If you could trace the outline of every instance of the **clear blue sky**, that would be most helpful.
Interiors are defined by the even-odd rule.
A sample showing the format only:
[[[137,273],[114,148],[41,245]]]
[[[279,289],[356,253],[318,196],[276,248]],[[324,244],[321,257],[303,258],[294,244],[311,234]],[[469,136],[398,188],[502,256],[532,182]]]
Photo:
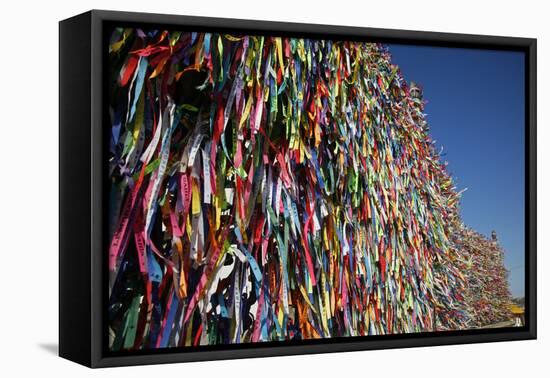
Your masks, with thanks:
[[[513,296],[524,296],[525,216],[524,201],[525,163],[524,66],[523,53],[513,52],[404,45],[389,45],[393,63],[399,66],[407,82],[414,81],[422,87],[427,104],[425,109],[432,136],[443,149],[449,170],[453,176],[458,189],[469,188],[463,195],[461,205],[461,214],[466,225],[489,237],[492,230],[496,230],[500,243],[505,250],[505,266],[510,272],[510,288]]]

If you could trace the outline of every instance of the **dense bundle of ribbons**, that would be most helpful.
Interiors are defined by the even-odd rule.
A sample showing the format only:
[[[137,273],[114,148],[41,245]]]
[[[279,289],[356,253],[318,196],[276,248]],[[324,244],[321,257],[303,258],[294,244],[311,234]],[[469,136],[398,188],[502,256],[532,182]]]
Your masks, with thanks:
[[[491,240],[471,229],[462,225],[453,236],[457,248],[461,251],[462,261],[460,268],[464,273],[467,283],[464,293],[465,303],[471,318],[470,327],[482,327],[496,324],[510,320],[512,316],[510,310],[512,300],[508,285],[508,271],[504,268],[503,257],[504,252],[500,246],[496,237]]]
[[[468,320],[461,293],[466,282],[454,262],[460,256],[451,239],[459,198],[429,136],[420,99],[413,96],[385,48],[372,43],[126,29],[115,29],[111,37],[109,51],[109,89],[111,128],[110,156],[109,341],[111,350],[122,350],[417,332],[464,328]]]

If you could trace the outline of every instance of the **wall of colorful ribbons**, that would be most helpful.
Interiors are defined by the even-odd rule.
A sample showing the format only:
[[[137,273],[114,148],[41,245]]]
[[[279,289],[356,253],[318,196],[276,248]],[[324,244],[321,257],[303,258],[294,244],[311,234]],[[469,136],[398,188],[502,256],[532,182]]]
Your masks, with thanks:
[[[463,226],[458,212],[460,197],[430,137],[421,99],[406,83],[385,47],[374,43],[117,28],[110,37],[108,70],[110,128],[109,165],[110,194],[109,205],[110,244],[108,253],[109,275],[109,347],[112,351],[453,330],[480,327],[506,318],[510,299],[500,246]]]

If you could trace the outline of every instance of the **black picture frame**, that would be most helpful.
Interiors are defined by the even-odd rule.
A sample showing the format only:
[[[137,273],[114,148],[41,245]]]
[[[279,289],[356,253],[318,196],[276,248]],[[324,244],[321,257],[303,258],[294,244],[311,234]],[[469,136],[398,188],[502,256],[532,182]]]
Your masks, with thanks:
[[[537,326],[536,273],[536,39],[335,26],[168,15],[93,10],[59,22],[59,216],[59,356],[90,367],[100,367],[287,355],[488,342],[535,339]],[[525,313],[526,325],[518,328],[508,328],[360,337],[304,341],[299,343],[265,343],[184,349],[151,350],[146,352],[122,353],[109,353],[105,346],[105,276],[106,224],[104,215],[106,192],[104,165],[105,127],[105,31],[112,25],[151,25],[181,30],[238,32],[242,33],[280,35],[298,35],[303,37],[340,39],[435,46],[521,51],[525,53],[525,129],[526,135],[525,182],[526,238]]]

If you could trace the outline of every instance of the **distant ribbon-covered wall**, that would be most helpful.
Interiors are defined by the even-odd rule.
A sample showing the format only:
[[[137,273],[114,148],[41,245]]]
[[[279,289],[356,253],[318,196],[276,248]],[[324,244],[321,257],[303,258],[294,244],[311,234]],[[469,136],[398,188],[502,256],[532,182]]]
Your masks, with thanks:
[[[463,296],[466,280],[459,270],[461,255],[452,239],[459,197],[427,131],[421,98],[413,96],[386,49],[380,44],[291,38],[160,31],[120,28],[113,31],[109,47],[110,178],[109,315],[109,349],[124,350],[434,331],[465,328],[470,320]]]
[[[467,282],[464,292],[464,301],[471,319],[470,327],[483,327],[496,324],[510,320],[511,295],[508,285],[508,272],[504,266],[504,252],[498,242],[496,236],[491,240],[462,224],[453,236],[453,240],[462,257],[462,264],[459,269],[464,272],[464,276]]]

